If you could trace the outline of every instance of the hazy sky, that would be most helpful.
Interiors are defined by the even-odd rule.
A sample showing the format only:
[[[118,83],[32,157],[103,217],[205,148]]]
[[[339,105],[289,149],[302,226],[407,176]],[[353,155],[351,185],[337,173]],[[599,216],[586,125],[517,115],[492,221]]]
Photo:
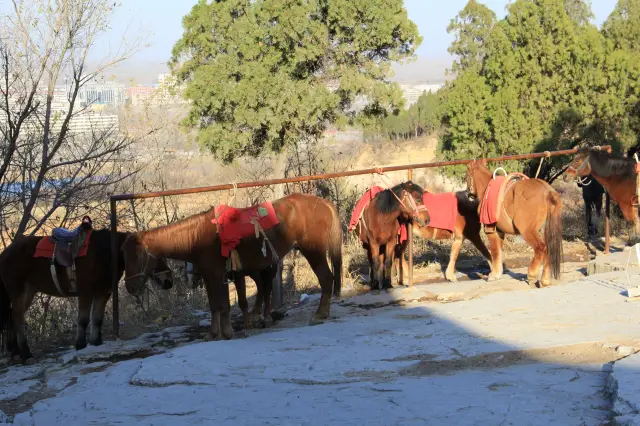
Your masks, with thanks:
[[[150,46],[137,54],[135,58],[115,71],[121,79],[133,77],[142,83],[149,82],[154,79],[156,74],[163,71],[173,46],[182,34],[182,17],[187,14],[196,2],[195,0],[124,0],[124,4],[115,17],[108,39],[117,40],[128,26],[130,36],[141,34],[146,36]],[[451,60],[447,52],[451,39],[446,30],[448,23],[466,4],[467,0],[404,0],[410,17],[417,24],[424,39],[418,51],[419,62],[397,72],[410,79],[414,74],[418,74],[423,78],[439,80],[444,74],[444,68],[448,66]],[[613,10],[616,0],[592,0],[592,9],[596,17],[596,24],[600,25]],[[499,17],[503,17],[509,0],[480,0],[494,10]]]

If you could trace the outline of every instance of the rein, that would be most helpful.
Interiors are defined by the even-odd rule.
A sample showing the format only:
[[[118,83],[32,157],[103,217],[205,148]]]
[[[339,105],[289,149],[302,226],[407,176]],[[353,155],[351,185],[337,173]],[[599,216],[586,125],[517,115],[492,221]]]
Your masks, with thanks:
[[[585,186],[587,186],[591,184],[592,180],[587,183],[584,183],[588,181],[588,176],[585,176],[584,178],[580,176],[580,172],[585,169],[588,164],[589,164],[589,160],[588,157],[587,157],[578,168],[573,167],[571,162],[567,168],[567,170],[570,169],[574,171],[575,172],[576,180],[580,185]]]
[[[158,257],[154,255],[150,252],[148,248],[145,243],[144,247],[146,255],[145,258],[145,263],[143,268],[141,272],[125,278],[125,282],[132,279],[136,278],[140,276],[146,276],[157,277],[172,273],[169,269],[165,271],[148,273],[147,270],[150,258],[152,257],[158,261]]]

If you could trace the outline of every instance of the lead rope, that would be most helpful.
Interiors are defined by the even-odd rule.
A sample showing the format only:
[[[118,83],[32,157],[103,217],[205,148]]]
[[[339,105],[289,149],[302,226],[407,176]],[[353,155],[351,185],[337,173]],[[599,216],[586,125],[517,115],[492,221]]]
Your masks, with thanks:
[[[534,178],[538,178],[538,176],[541,170],[541,167],[544,161],[544,159],[550,157],[550,152],[548,151],[546,151],[544,152],[545,156],[540,158],[540,162],[536,173]]]

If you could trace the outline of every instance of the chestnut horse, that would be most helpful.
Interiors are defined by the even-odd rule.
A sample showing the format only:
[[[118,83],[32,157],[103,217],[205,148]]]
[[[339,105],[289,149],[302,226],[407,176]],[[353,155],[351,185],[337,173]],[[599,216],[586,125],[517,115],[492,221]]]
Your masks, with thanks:
[[[428,213],[423,205],[422,196],[424,191],[418,184],[408,181],[377,193],[364,210],[355,231],[367,253],[370,269],[370,281],[372,290],[385,289],[391,288],[391,272],[399,237],[398,232],[401,226],[405,226],[415,221],[424,225],[428,224]],[[402,267],[399,272],[400,283],[402,281]]]
[[[29,348],[25,334],[25,314],[31,305],[35,294],[39,292],[55,297],[78,297],[77,336],[75,346],[77,350],[85,348],[87,344],[86,337],[88,324],[91,318],[92,326],[90,344],[96,346],[102,344],[102,327],[105,309],[112,292],[111,267],[111,231],[106,229],[92,231],[89,242],[86,255],[75,258],[77,283],[77,293],[69,294],[69,282],[65,268],[57,267],[59,286],[66,293],[60,294],[53,280],[50,269],[51,259],[33,257],[38,243],[44,236],[18,236],[0,255],[0,328],[3,332],[4,348],[8,350],[13,358],[21,358],[23,362],[29,364],[35,362]],[[164,289],[173,287],[171,272],[164,260],[159,259],[152,274],[156,284]],[[118,260],[118,277],[121,277],[124,270],[124,259],[120,256]],[[125,240],[127,233],[117,232],[118,244],[122,244]]]
[[[504,234],[521,235],[534,251],[534,256],[528,270],[528,284],[533,287],[538,280],[539,270],[542,262],[543,270],[540,282],[541,287],[550,286],[550,275],[557,280],[561,274],[562,246],[562,202],[558,193],[544,180],[534,178],[517,181],[506,188],[501,212],[494,232],[485,232],[489,240],[493,266],[488,281],[500,279],[503,272],[503,253]],[[493,176],[486,166],[486,160],[475,160],[467,165],[466,180],[469,193],[479,200],[483,200],[487,188]],[[544,226],[544,239],[538,234]]]
[[[566,170],[564,176],[565,182],[568,177],[583,178],[591,175],[596,181],[602,185],[610,196],[619,206],[625,220],[630,226],[630,237],[628,243],[632,245],[639,241],[640,235],[640,219],[638,213],[638,190],[636,166],[636,162],[633,158],[616,157],[597,148],[580,148],[577,154]]]
[[[265,232],[269,244],[263,245],[264,239],[253,235],[243,238],[235,249],[244,272],[267,270],[274,262],[273,247],[279,260],[283,257],[296,245],[307,260],[319,280],[322,291],[320,304],[310,323],[320,323],[329,317],[332,289],[335,296],[340,295],[342,272],[342,229],[337,210],[332,203],[317,196],[295,193],[273,201],[273,207],[279,223]],[[211,313],[211,330],[205,335],[205,340],[230,339],[234,336],[230,318],[230,303],[228,286],[224,284],[227,258],[222,256],[222,245],[213,221],[216,209],[212,208],[207,211],[191,216],[169,225],[156,228],[152,230],[139,232],[128,237],[122,247],[125,260],[125,284],[129,294],[138,295],[145,289],[139,275],[155,265],[155,257],[164,257],[193,263],[205,282]],[[333,274],[327,262],[327,251],[331,260]]]
[[[452,239],[449,262],[445,274],[445,279],[451,282],[457,282],[455,271],[455,265],[465,238],[469,240],[480,252],[487,261],[491,269],[491,254],[482,240],[480,233],[482,228],[478,214],[479,200],[470,197],[468,191],[459,191],[455,193],[457,200],[457,210],[454,233],[447,229],[440,229],[427,226],[422,227],[414,225],[413,230],[413,234],[428,240],[443,240]],[[408,240],[397,246],[396,258],[402,261],[404,267],[405,263],[404,253],[408,244]]]

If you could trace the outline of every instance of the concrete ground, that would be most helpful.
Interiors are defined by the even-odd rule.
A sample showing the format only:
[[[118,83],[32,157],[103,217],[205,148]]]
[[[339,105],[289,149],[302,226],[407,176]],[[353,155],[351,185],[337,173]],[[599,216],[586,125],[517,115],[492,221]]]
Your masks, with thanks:
[[[364,294],[333,301],[331,321],[309,328],[307,322],[317,306],[317,297],[312,296],[268,330],[256,331],[248,338],[206,343],[193,339],[197,333],[190,327],[174,328],[126,342],[110,342],[97,348],[66,352],[29,367],[11,367],[0,377],[0,408],[19,425],[162,424],[395,425],[442,424],[471,425],[566,425],[639,424],[640,391],[640,302],[629,302],[623,290],[638,283],[638,276],[628,281],[624,271],[585,276],[585,271],[565,265],[564,281],[546,289],[530,289],[525,283],[506,275],[503,280],[489,283],[480,280],[399,288],[376,295]],[[523,271],[510,271],[518,279]]]

